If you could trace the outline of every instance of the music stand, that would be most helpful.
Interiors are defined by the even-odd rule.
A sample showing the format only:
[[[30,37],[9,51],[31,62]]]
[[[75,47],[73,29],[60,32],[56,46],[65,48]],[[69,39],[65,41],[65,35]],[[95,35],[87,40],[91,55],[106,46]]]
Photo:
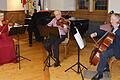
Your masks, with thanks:
[[[21,57],[20,50],[20,44],[19,40],[21,40],[19,38],[20,34],[24,34],[26,29],[27,28],[23,26],[25,25],[18,25],[20,26],[10,28],[9,35],[17,35],[17,40],[16,49],[16,53],[18,60],[19,65],[19,69],[21,69],[21,66],[20,61],[24,59],[29,60],[27,61],[31,61],[31,60],[22,56]],[[22,59],[21,60],[21,58],[22,58]]]
[[[43,44],[47,42],[46,41],[51,39],[60,38],[59,34],[58,27],[52,27],[44,26],[39,29],[40,33],[44,38]],[[51,67],[50,60],[51,62],[51,58],[54,62],[56,60],[54,58],[51,54],[53,53],[48,53],[48,55],[44,62],[45,64],[43,71],[44,70],[45,71],[46,66],[49,67]]]
[[[78,59],[76,63],[64,71],[66,72],[70,69],[71,69],[77,73],[80,73],[82,78],[82,80],[84,80],[83,73],[82,75],[82,71],[85,67],[86,71],[87,69],[84,65],[80,63],[80,49],[84,48],[84,43],[80,34],[77,28],[75,26],[75,28],[77,32],[74,36],[77,43],[78,53]],[[72,68],[72,67],[76,66],[77,64],[77,71]],[[81,69],[81,67],[82,67],[82,68]]]

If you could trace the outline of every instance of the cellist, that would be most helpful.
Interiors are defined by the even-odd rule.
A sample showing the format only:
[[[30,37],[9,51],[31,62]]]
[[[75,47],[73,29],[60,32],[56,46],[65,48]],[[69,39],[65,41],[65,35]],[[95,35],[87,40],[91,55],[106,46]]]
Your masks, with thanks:
[[[120,18],[119,14],[115,13],[114,13],[112,14],[111,14],[110,18],[110,22],[113,28],[111,31],[111,32],[115,34],[115,37],[113,41],[110,45],[106,50],[102,52],[99,63],[97,67],[97,74],[90,80],[99,80],[103,78],[103,72],[110,71],[109,68],[108,59],[114,56],[116,59],[120,59],[120,23],[119,25]],[[97,36],[100,34],[96,32],[95,32],[90,35],[92,38]]]

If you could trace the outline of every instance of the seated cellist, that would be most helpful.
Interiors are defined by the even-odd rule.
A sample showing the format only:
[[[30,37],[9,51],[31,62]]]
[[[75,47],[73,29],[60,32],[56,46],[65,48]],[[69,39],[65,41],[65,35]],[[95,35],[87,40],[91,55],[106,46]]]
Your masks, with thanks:
[[[108,59],[114,56],[116,59],[120,59],[120,23],[119,25],[120,18],[119,14],[113,13],[112,15],[111,13],[110,20],[111,24],[113,28],[111,31],[115,36],[114,40],[113,41],[110,45],[106,50],[102,52],[99,63],[97,67],[97,74],[91,79],[94,80],[99,80],[103,78],[103,74],[105,71],[109,71]],[[98,35],[100,34],[96,32],[94,33],[93,33],[90,35],[92,38],[97,36]]]

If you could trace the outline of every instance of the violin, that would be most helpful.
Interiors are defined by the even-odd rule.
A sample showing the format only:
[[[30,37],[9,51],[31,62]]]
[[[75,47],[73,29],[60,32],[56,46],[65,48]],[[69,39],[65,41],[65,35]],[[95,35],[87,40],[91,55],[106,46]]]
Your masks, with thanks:
[[[0,35],[4,30],[7,25],[8,27],[9,21],[13,18],[13,14],[9,19],[10,20],[4,20],[6,19],[2,20],[2,25],[4,26],[2,30],[0,31]]]
[[[13,15],[11,16],[10,17],[7,21],[7,19],[2,20],[2,22],[3,26],[9,25],[10,24],[8,23],[13,24],[11,23],[10,22],[13,17]]]
[[[61,25],[59,26],[64,27],[64,25],[69,25],[69,21],[68,21],[63,18],[61,18],[57,20],[57,25]]]
[[[108,32],[104,35],[106,36],[100,40],[102,41],[97,44],[98,46],[94,48],[90,56],[90,61],[89,59],[90,64],[96,66],[100,60],[100,59],[102,52],[106,50],[110,45],[113,41],[115,37],[115,36],[112,32]]]

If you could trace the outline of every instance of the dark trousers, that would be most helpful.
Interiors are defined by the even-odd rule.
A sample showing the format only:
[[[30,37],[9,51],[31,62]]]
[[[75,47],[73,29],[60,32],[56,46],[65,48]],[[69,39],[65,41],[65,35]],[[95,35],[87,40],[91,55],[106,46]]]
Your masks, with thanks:
[[[53,50],[55,61],[56,59],[56,63],[60,63],[59,56],[59,44],[63,41],[65,40],[66,36],[61,36],[61,38],[51,39],[49,39],[46,41],[44,46],[45,48],[48,52],[49,53],[53,52],[51,51]]]
[[[28,33],[29,41],[29,45],[32,45],[32,31],[29,31]]]
[[[105,68],[108,69],[109,69],[108,60],[110,58],[113,56],[114,56],[115,51],[114,53],[112,49],[109,50],[106,50],[106,51],[102,53],[99,64],[98,65],[97,70],[99,74],[103,74],[103,72]]]
[[[43,39],[42,38],[37,28],[28,28],[27,31],[28,31],[29,43],[30,44],[32,45],[32,38],[33,40],[32,35],[34,32],[35,40],[39,42]],[[30,26],[29,25],[29,27],[30,27]]]

